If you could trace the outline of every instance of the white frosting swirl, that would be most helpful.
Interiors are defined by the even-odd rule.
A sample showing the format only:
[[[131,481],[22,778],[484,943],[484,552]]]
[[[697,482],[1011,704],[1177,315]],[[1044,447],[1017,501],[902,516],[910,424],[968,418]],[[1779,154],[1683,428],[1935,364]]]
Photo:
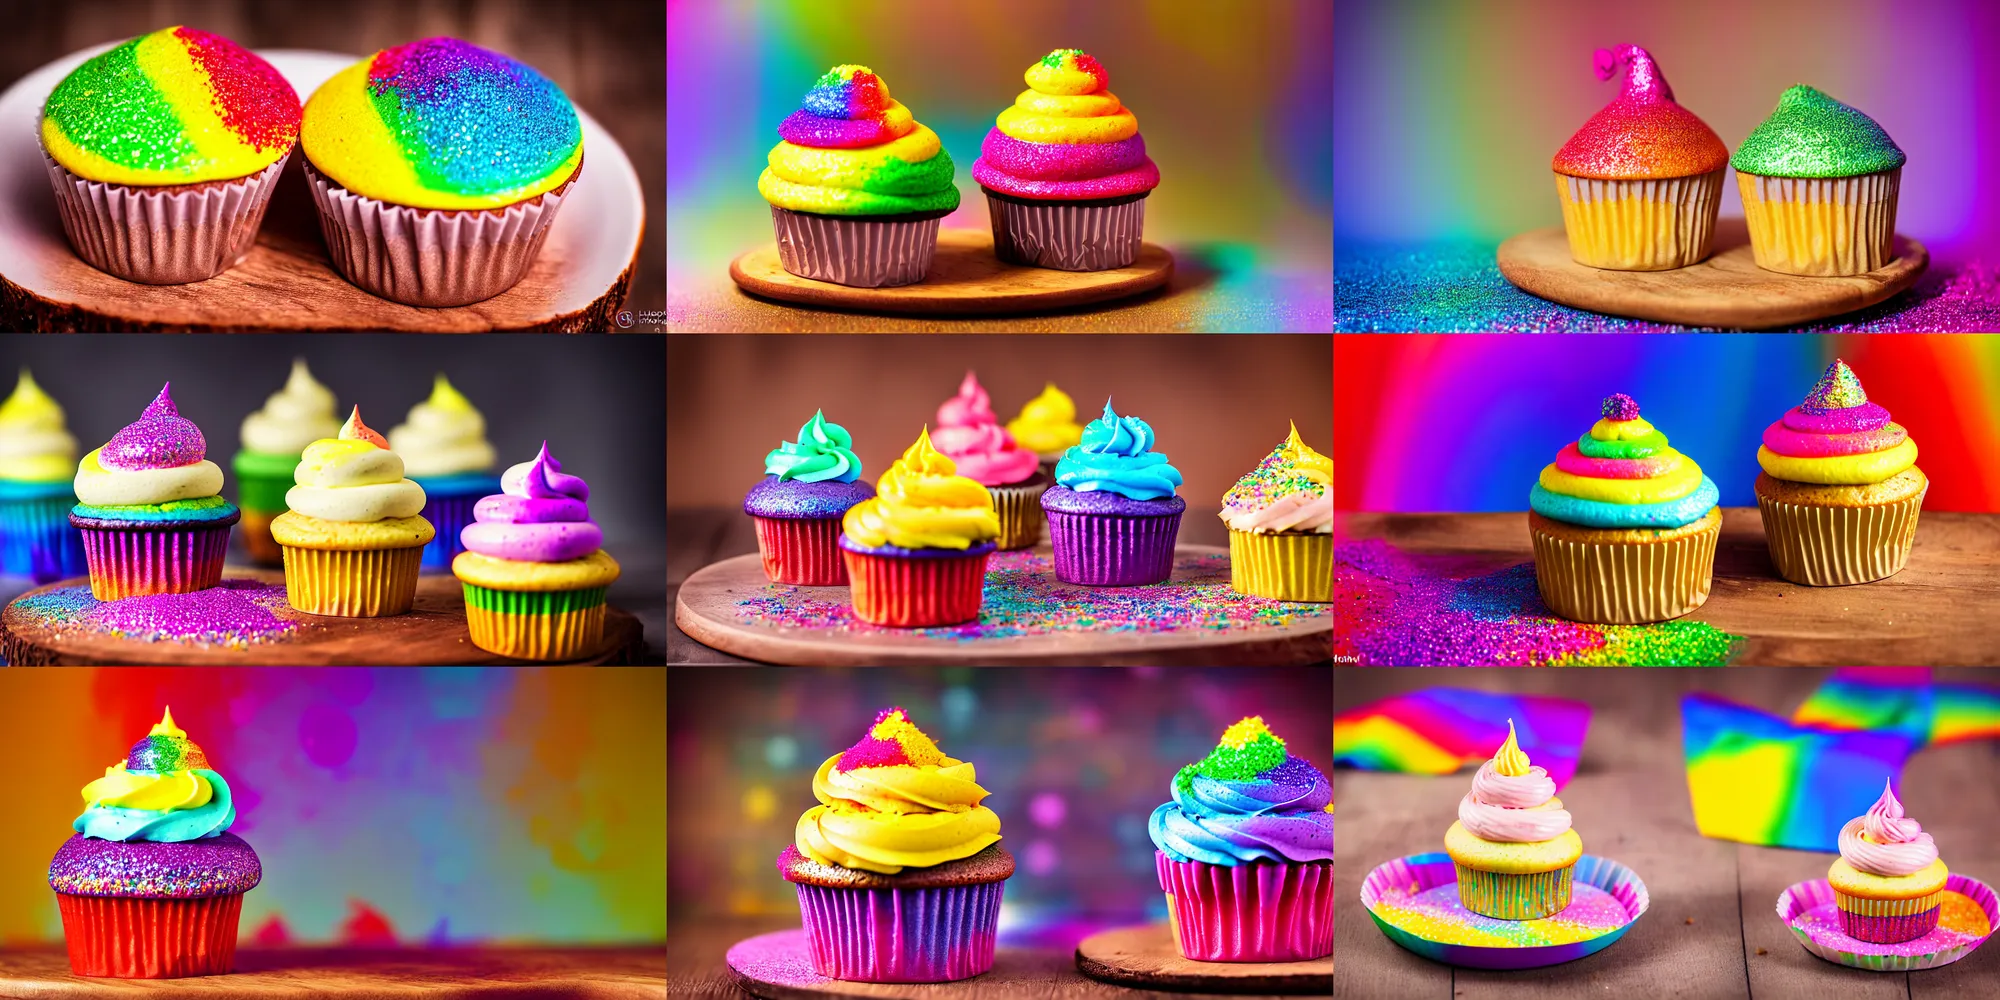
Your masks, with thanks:
[[[155,469],[105,469],[98,460],[101,449],[90,451],[81,461],[72,487],[80,503],[91,506],[121,506],[159,504],[182,499],[196,499],[218,495],[223,485],[223,473],[216,464],[205,459],[189,465]]]
[[[338,438],[315,441],[305,449],[293,476],[296,484],[286,492],[286,504],[293,512],[324,520],[357,523],[416,516],[424,507],[426,498],[422,486],[406,478],[403,459],[394,451],[379,445],[382,439],[361,423],[357,407],[341,430]]]
[[[1333,516],[1331,493],[1298,492],[1281,496],[1263,507],[1254,509],[1224,508],[1222,517],[1228,527],[1237,531],[1271,533],[1291,531],[1302,531],[1330,534]]]
[[[312,377],[303,359],[295,359],[287,382],[280,391],[269,396],[261,409],[247,416],[241,426],[242,447],[251,451],[281,455],[298,454],[314,441],[333,437],[339,431],[340,421],[335,412],[335,397],[331,391]]]
[[[484,436],[485,426],[483,416],[448,381],[442,373],[436,377],[430,398],[412,407],[404,423],[392,429],[387,436],[390,446],[404,457],[409,475],[438,476],[489,470],[495,461],[495,450]]]
[[[1554,784],[1543,767],[1531,767],[1526,775],[1508,776],[1497,773],[1494,760],[1487,760],[1475,775],[1472,788],[1459,804],[1458,816],[1466,830],[1485,840],[1512,843],[1528,843],[1551,840],[1572,828],[1572,816],[1554,797]]]

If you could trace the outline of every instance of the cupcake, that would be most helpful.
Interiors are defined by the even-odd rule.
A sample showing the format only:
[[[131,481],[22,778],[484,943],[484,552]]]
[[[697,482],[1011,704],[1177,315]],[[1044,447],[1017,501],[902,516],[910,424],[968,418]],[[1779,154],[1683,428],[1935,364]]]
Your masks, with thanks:
[[[77,255],[97,269],[130,281],[149,284],[179,284],[205,280],[233,266],[250,252],[272,193],[300,132],[301,110],[297,93],[271,64],[223,37],[177,25],[134,38],[86,61],[57,84],[42,108],[38,135],[64,230]]]
[[[827,421],[819,410],[800,429],[796,442],[785,442],[765,456],[765,476],[747,493],[742,510],[753,518],[763,567],[771,582],[803,586],[845,586],[849,580],[838,543],[842,518],[851,507],[876,495],[873,486],[860,478],[863,468],[852,448],[852,438],[842,426]]]
[[[1753,130],[1730,158],[1742,197],[1757,266],[1781,273],[1820,276],[1863,274],[1881,268],[1892,259],[1900,170],[1907,157],[1873,119],[1807,85],[1788,87],[1772,115]]]
[[[1230,726],[1204,759],[1181,768],[1171,781],[1171,800],[1153,811],[1147,827],[1156,849],[1155,863],[1177,949],[1184,959],[1214,962],[1295,962],[1331,956],[1333,949],[1333,821],[1330,783],[1312,764],[1291,754],[1260,717],[1248,717]]]
[[[1014,858],[1000,845],[1000,818],[983,802],[989,793],[978,784],[974,765],[947,756],[897,708],[883,710],[856,745],[827,759],[815,774],[811,789],[821,804],[806,811],[796,824],[795,841],[777,857],[778,871],[796,887],[813,970],[827,978],[870,983],[940,982],[966,979],[988,971],[993,965],[998,917],[1005,880],[1014,873]]]
[[[1840,856],[1829,868],[1828,877],[1845,932],[1851,937],[1872,943],[1895,944],[1923,937],[1937,927],[1948,874],[1932,838],[1916,820],[1908,818],[1886,780],[1883,793],[1865,815],[1844,823],[1836,840]]]
[[[78,976],[125,978],[174,978],[229,973],[232,968],[243,896],[261,882],[261,862],[252,847],[228,830],[237,818],[230,786],[211,766],[203,750],[176,726],[169,710],[127,754],[81,790],[85,808],[72,824],[75,834],[60,847],[49,865],[48,882],[56,895],[72,970]]]
[[[1454,865],[1461,904],[1476,914],[1506,920],[1534,920],[1554,916],[1570,905],[1574,865],[1582,855],[1581,839],[1572,828],[1572,817],[1555,794],[1555,783],[1519,749],[1511,719],[1507,738],[1493,758],[1481,765],[1444,840]]]
[[[1715,133],[1698,117],[1675,102],[1671,88],[1645,48],[1623,44],[1614,50],[1596,50],[1594,64],[1599,79],[1608,81],[1621,65],[1628,71],[1621,94],[1594,115],[1561,147],[1552,164],[1572,257],[1585,266],[1619,270],[1662,270],[1690,266],[1708,257],[1729,151]]]
[[[462,530],[463,551],[453,560],[452,571],[463,584],[471,639],[479,648],[502,655],[535,660],[573,660],[596,648],[603,637],[607,588],[620,576],[620,565],[602,549],[602,531],[588,514],[589,487],[581,477],[564,473],[545,442],[535,459],[509,467],[501,477],[502,493],[477,501],[474,522]]]
[[[347,280],[376,296],[419,307],[459,306],[493,297],[516,285],[532,266],[560,206],[582,169],[583,145],[580,118],[561,88],[524,63],[454,38],[427,38],[378,52],[332,76],[307,99],[300,131],[306,171],[331,259]]]
[[[1153,451],[1154,434],[1149,424],[1140,418],[1117,416],[1107,399],[1102,416],[1084,429],[1080,443],[1066,451],[1055,467],[1055,484],[1042,495],[1041,505],[1047,516],[1057,578],[1066,583],[1101,586],[1133,586],[1163,582],[1171,576],[1178,526],[1187,504],[1174,493],[1184,479],[1163,454]]]
[[[280,391],[269,396],[263,407],[245,418],[240,433],[242,447],[232,459],[242,513],[240,535],[251,559],[261,563],[282,564],[282,554],[270,531],[270,523],[287,509],[283,497],[292,484],[300,453],[313,441],[337,435],[340,426],[333,393],[313,378],[303,359],[295,359],[288,379]]]
[[[956,463],[959,473],[987,487],[1001,523],[997,546],[1004,551],[1031,548],[1039,541],[1045,519],[1038,501],[1051,479],[1040,471],[1037,454],[1018,445],[1009,432],[999,425],[988,396],[971,371],[967,372],[956,396],[940,405],[936,415],[940,430],[932,438],[937,449]]]
[[[81,459],[72,485],[77,501],[67,518],[82,536],[93,595],[102,602],[149,594],[186,593],[216,586],[220,581],[231,526],[241,518],[237,507],[219,497],[224,477],[218,465],[205,459],[205,439],[196,424],[178,415],[168,383],[136,421]]]
[[[927,428],[877,482],[877,495],[846,510],[838,542],[851,584],[852,602],[857,618],[878,625],[909,628],[954,625],[978,618],[987,563],[1001,529],[990,490],[976,481],[956,474],[955,462],[934,449]]]
[[[1670,620],[1700,607],[1710,593],[1714,557],[1720,533],[1719,490],[1694,461],[1669,447],[1667,438],[1641,417],[1638,404],[1626,394],[1615,394],[1602,401],[1600,420],[1544,467],[1530,493],[1529,525],[1535,554],[1535,572],[1542,601],[1556,614],[1571,621],[1599,624],[1636,624]]]
[[[1834,360],[1801,404],[1765,429],[1756,459],[1763,470],[1754,485],[1772,559],[1780,575],[1795,583],[1816,586],[1855,584],[1884,579],[1903,569],[1911,551],[1928,479],[1916,465],[1917,445],[1883,407],[1868,400],[1860,381],[1843,360]]]
[[[289,605],[308,614],[345,617],[376,617],[403,614],[412,608],[423,548],[434,538],[435,528],[420,515],[426,500],[423,488],[404,476],[404,462],[381,435],[363,423],[356,406],[335,437],[316,441],[305,448],[295,471],[295,484],[284,496],[288,510],[272,521],[271,531],[282,552]]]
[[[1294,423],[1287,438],[1223,495],[1220,516],[1229,532],[1232,589],[1245,595],[1280,600],[1327,603],[1331,601],[1332,537],[1331,460],[1301,442]]]
[[[954,163],[935,132],[915,120],[907,107],[890,97],[886,83],[866,66],[840,64],[821,76],[804,98],[801,107],[778,126],[781,141],[771,148],[756,187],[769,204],[782,267],[798,276],[856,287],[900,286],[921,281],[932,266],[940,220],[958,207],[961,198],[954,184]]]
[[[67,516],[76,501],[72,483],[76,460],[76,441],[65,429],[63,409],[41,389],[25,367],[12,393],[0,405],[0,573],[29,577],[39,585],[87,573],[82,538]]]
[[[1148,155],[1134,115],[1108,89],[1108,73],[1096,59],[1078,49],[1058,49],[1028,68],[1024,76],[1029,87],[1001,112],[983,142],[972,173],[987,197],[996,255],[1005,262],[1074,271],[1088,271],[1127,267],[1136,259],[1142,243],[1145,199],[1160,182],[1159,170]]]
[[[426,571],[448,572],[456,555],[466,549],[460,540],[461,531],[474,522],[474,508],[481,498],[501,490],[501,481],[490,473],[495,459],[494,447],[486,440],[484,417],[440,372],[435,378],[431,397],[411,408],[405,422],[391,429],[387,437],[390,448],[404,459],[406,475],[424,489],[426,500],[422,515],[438,532],[424,551],[421,566]]]
[[[1071,398],[1049,381],[1042,392],[1025,404],[1017,417],[1007,423],[1006,429],[1020,445],[1036,453],[1042,472],[1053,477],[1054,467],[1066,450],[1081,442],[1082,427],[1075,422],[1076,408]]]

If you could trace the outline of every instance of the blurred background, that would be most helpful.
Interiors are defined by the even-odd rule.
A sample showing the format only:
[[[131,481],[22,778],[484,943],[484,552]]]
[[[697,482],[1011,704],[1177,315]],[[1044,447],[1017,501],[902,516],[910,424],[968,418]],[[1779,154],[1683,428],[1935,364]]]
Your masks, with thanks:
[[[231,785],[239,817],[231,829],[258,851],[265,877],[243,900],[242,944],[453,945],[477,943],[641,943],[665,941],[664,669],[74,669],[0,670],[0,730],[33,751],[34,763],[10,779],[5,823],[0,823],[0,944],[59,943],[63,934],[46,868],[83,806],[79,790],[123,756],[171,706],[175,720]]]
[[[730,918],[761,919],[775,929],[799,922],[795,890],[776,872],[775,859],[793,841],[797,817],[815,804],[810,782],[821,762],[858,742],[881,709],[901,705],[946,755],[973,763],[1018,870],[1007,883],[1000,923],[1002,943],[1068,946],[1098,928],[1165,918],[1165,902],[1157,882],[1146,819],[1168,796],[1174,771],[1207,755],[1229,723],[1260,714],[1295,754],[1331,775],[1332,671],[1328,669],[1001,668],[817,670],[682,667],[669,678],[671,837],[670,910],[686,926]]]

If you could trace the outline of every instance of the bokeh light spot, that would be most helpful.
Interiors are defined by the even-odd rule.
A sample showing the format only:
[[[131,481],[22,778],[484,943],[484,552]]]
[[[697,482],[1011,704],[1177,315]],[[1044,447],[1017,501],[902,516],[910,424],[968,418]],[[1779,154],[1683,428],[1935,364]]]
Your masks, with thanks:
[[[752,821],[760,822],[770,819],[775,813],[777,801],[773,791],[768,785],[756,784],[747,789],[743,795],[742,806],[745,817]]]
[[[1066,814],[1066,803],[1060,795],[1054,792],[1042,792],[1037,794],[1030,800],[1029,813],[1031,820],[1037,825],[1044,828],[1055,828],[1063,824]]]
[[[1029,873],[1039,876],[1053,872],[1059,866],[1059,854],[1057,849],[1050,841],[1037,839],[1026,847],[1024,862]]]
[[[797,759],[798,749],[796,741],[789,735],[779,734],[768,740],[765,747],[765,759],[770,766],[777,769],[783,769],[791,767]]]
[[[978,706],[978,696],[967,686],[953,686],[943,692],[940,702],[945,728],[952,730],[960,730],[969,726]]]

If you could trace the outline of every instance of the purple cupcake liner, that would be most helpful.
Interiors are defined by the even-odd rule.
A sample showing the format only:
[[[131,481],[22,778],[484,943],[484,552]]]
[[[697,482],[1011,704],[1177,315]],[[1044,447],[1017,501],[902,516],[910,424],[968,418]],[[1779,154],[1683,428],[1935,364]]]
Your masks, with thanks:
[[[1074,514],[1046,510],[1057,578],[1066,583],[1095,586],[1136,586],[1164,582],[1171,574],[1181,512],[1158,516],[1125,516],[1102,514]]]
[[[908,890],[835,888],[800,883],[796,886],[813,967],[821,976],[854,982],[897,983],[943,982],[970,978],[990,970],[994,960],[998,915],[1005,881],[980,884]]]
[[[66,491],[61,494],[45,498],[0,500],[0,573],[27,576],[40,585],[88,573],[81,533],[68,521],[68,513],[74,504],[74,497]]]
[[[943,211],[928,218],[915,218],[918,212],[893,220],[866,216],[844,217],[795,212],[773,205],[770,210],[783,269],[798,276],[855,287],[890,287],[922,282],[932,265]]]
[[[1145,196],[1120,204],[1091,204],[1013,199],[986,189],[996,257],[1010,263],[1073,271],[1105,270],[1130,266],[1136,259],[1142,243]]]
[[[474,510],[481,497],[475,494],[460,496],[446,496],[427,494],[421,516],[432,524],[436,532],[432,541],[425,546],[420,567],[422,572],[449,572],[451,564],[456,555],[466,550],[459,537],[466,526],[475,522]]]

